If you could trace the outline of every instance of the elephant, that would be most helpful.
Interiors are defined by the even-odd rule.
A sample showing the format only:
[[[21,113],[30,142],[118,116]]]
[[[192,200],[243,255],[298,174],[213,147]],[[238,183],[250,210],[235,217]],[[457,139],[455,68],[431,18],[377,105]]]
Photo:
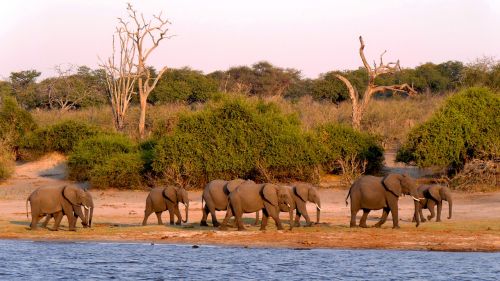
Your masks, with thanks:
[[[170,225],[174,225],[174,214],[177,216],[177,221],[175,224],[180,225],[181,221],[185,223],[188,222],[189,199],[187,191],[183,188],[170,185],[165,187],[159,187],[153,188],[147,196],[143,222],[142,223],[143,226],[147,225],[147,219],[153,212],[157,215],[158,225],[163,225],[161,217],[162,212],[168,210],[170,217]],[[179,201],[185,205],[185,214],[186,218],[183,221],[178,205]]]
[[[257,184],[253,182],[244,182],[235,190],[229,194],[229,203],[224,220],[219,229],[226,229],[226,226],[229,219],[234,214],[236,224],[239,230],[245,230],[242,220],[243,213],[253,213],[262,210],[263,214],[260,230],[265,230],[266,228],[269,216],[273,218],[279,231],[283,229],[282,224],[279,218],[280,206],[286,205],[289,208],[291,208],[292,198],[287,190],[276,185],[267,183],[265,184]],[[290,211],[290,230],[293,226],[293,211]]]
[[[61,187],[48,186],[44,187],[40,187],[33,191],[26,201],[26,208],[28,214],[28,202],[30,203],[32,216],[32,220],[30,226],[32,230],[36,230],[38,221],[44,216],[55,217],[55,222],[53,228],[48,230],[57,231],[63,215],[67,215],[69,226],[69,231],[76,231],[76,218],[74,214],[78,217],[82,218],[82,223],[85,225],[91,225],[94,207],[92,198],[90,193],[82,189],[75,186],[59,186]],[[81,206],[85,207],[85,215],[82,213]]]
[[[83,218],[78,215],[83,213],[81,209],[81,206],[73,205],[73,215],[75,216],[75,220],[76,220],[80,217],[81,221],[82,225],[84,228],[89,227],[91,227],[92,218],[88,219],[84,219],[89,217],[89,209],[85,209],[85,213]],[[41,224],[43,228],[47,228],[47,225],[51,218],[55,218],[54,214],[49,214],[45,217],[45,221]],[[88,190],[84,189],[85,192],[90,201],[90,209],[94,208],[93,200],[91,195]],[[64,210],[63,211],[63,215],[65,215]],[[77,207],[80,210],[76,210]]]
[[[434,206],[437,205],[437,212],[436,221],[440,223],[441,219],[442,201],[444,200],[448,202],[449,212],[448,219],[451,219],[452,215],[452,197],[450,189],[448,187],[437,185],[422,185],[417,188],[418,195],[422,198],[420,201],[420,208],[419,213],[421,221],[424,222],[426,221],[422,213],[422,209],[427,209],[430,211],[430,215],[426,219],[430,220],[435,217]]]
[[[235,190],[238,186],[247,181],[253,183],[255,183],[250,180],[236,179],[231,181],[219,180],[213,180],[206,185],[202,195],[202,209],[203,215],[199,226],[208,226],[207,222],[208,213],[210,213],[212,218],[212,223],[214,227],[221,226],[217,220],[215,211],[222,211],[227,210],[228,202],[228,195]],[[256,225],[259,220],[259,212],[256,212]],[[203,207],[203,202],[206,204]]]
[[[319,195],[317,189],[312,186],[312,185],[304,183],[298,183],[291,187],[292,194],[296,208],[295,222],[295,226],[300,226],[300,218],[302,214],[306,221],[306,226],[311,226],[313,223],[310,221],[308,213],[307,214],[306,204],[308,201],[314,203],[316,206],[317,214],[316,219],[316,223],[319,223],[320,218],[321,204]]]
[[[350,227],[356,227],[356,216],[359,210],[363,209],[363,214],[360,221],[359,226],[366,228],[366,222],[368,214],[371,210],[376,210],[383,209],[383,213],[380,221],[375,224],[374,227],[380,227],[386,220],[389,212],[392,212],[393,228],[399,228],[398,219],[398,198],[403,194],[412,196],[414,200],[414,216],[416,216],[416,226],[419,227],[420,221],[417,215],[419,210],[420,205],[415,180],[406,174],[390,174],[385,177],[363,176],[356,180],[351,186],[346,198],[346,205],[348,204],[347,200],[350,196],[351,210],[351,214]]]

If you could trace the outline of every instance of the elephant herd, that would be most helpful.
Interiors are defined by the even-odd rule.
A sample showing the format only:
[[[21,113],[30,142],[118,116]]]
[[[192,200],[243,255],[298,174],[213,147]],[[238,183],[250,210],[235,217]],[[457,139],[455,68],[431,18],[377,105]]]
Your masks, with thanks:
[[[255,225],[259,224],[259,212],[262,211],[262,221],[260,225],[260,230],[265,230],[270,216],[274,221],[278,230],[284,229],[279,216],[280,212],[288,212],[290,229],[296,226],[300,226],[300,217],[304,217],[307,226],[313,225],[306,208],[307,201],[316,205],[316,223],[320,222],[321,203],[320,196],[316,188],[309,184],[303,183],[286,186],[269,183],[256,183],[251,180],[236,179],[231,181],[219,180],[213,180],[206,185],[202,194],[202,218],[199,226],[208,226],[207,219],[210,213],[212,225],[221,229],[227,229],[229,218],[234,217],[237,230],[245,230],[242,217],[246,213],[256,213]],[[446,187],[435,185],[422,185],[417,187],[415,180],[406,174],[390,174],[384,177],[362,176],[351,185],[346,198],[346,205],[350,197],[351,214],[350,227],[367,227],[366,222],[370,210],[383,210],[382,217],[373,227],[379,227],[385,223],[389,213],[392,213],[393,228],[399,228],[398,209],[398,200],[401,195],[410,195],[414,201],[414,210],[413,221],[418,225],[426,220],[423,215],[422,209],[427,209],[431,212],[427,219],[429,220],[436,216],[436,222],[441,220],[442,200],[449,202],[449,220],[452,215],[452,198],[450,190]],[[65,186],[61,187],[41,187],[37,189],[27,198],[26,207],[28,213],[28,201],[31,206],[32,219],[30,225],[31,229],[36,229],[39,220],[45,216],[42,226],[46,227],[48,222],[51,218],[55,219],[54,227],[49,230],[57,230],[63,216],[67,216],[70,230],[76,230],[76,219],[81,218],[83,227],[90,227],[94,208],[92,197],[88,191],[74,186]],[[152,213],[156,214],[159,226],[163,224],[161,217],[162,212],[168,211],[170,216],[170,224],[179,224],[188,222],[189,205],[188,192],[183,188],[172,186],[152,188],[146,199],[146,203],[142,225],[146,225],[148,218]],[[222,223],[217,220],[216,211],[227,211]],[[179,206],[179,202],[185,206],[185,218],[183,221]],[[359,224],[356,224],[356,216],[359,210],[363,211]],[[437,217],[434,211],[434,206],[437,206]],[[178,220],[174,222],[176,216]]]

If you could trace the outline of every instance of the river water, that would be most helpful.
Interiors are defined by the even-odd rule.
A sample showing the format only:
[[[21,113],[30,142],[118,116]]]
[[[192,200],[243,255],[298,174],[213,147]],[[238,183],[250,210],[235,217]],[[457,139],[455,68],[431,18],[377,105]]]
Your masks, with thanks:
[[[0,240],[0,280],[105,280],[109,279],[126,280],[160,280],[177,279],[200,280],[317,280],[500,280],[500,253],[471,253],[375,250],[346,250],[316,249],[310,250],[242,248],[238,247],[201,246],[194,248],[190,245],[176,245],[140,243],[55,242],[39,242],[12,240]]]

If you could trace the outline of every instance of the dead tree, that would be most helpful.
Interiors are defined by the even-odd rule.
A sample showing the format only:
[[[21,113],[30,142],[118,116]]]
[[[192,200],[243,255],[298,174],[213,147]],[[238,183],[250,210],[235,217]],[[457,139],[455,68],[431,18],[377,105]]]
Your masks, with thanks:
[[[368,63],[364,54],[364,48],[365,46],[362,37],[359,37],[360,43],[360,47],[359,51],[363,64],[367,71],[369,77],[366,89],[362,97],[360,97],[357,91],[345,76],[338,74],[334,75],[343,82],[348,89],[349,95],[352,102],[352,124],[354,128],[360,130],[361,126],[361,121],[364,114],[372,97],[375,93],[388,91],[399,92],[404,92],[412,95],[417,93],[409,84],[402,84],[386,86],[382,86],[376,85],[375,80],[379,75],[386,74],[391,74],[401,70],[399,60],[396,63],[392,62],[385,64],[383,62],[383,56],[386,52],[385,50],[380,56],[380,62],[378,66],[374,60],[373,69]]]
[[[146,20],[143,14],[138,15],[130,3],[128,3],[127,10],[132,23],[129,27],[129,22],[125,22],[123,19],[119,18],[121,28],[132,41],[137,55],[135,65],[136,69],[140,106],[139,134],[142,139],[145,134],[145,123],[147,103],[147,98],[156,85],[158,81],[167,69],[166,66],[161,69],[156,77],[152,77],[151,71],[146,64],[147,60],[152,52],[158,47],[160,42],[164,39],[168,39],[172,36],[167,36],[169,21],[163,18],[161,13],[157,16],[153,15],[154,19]]]
[[[106,62],[101,62],[100,66],[105,69],[108,97],[112,108],[113,118],[113,122],[116,129],[122,131],[125,125],[125,119],[126,113],[133,95],[135,94],[134,90],[134,86],[137,76],[134,72],[135,48],[128,35],[120,26],[116,30],[116,36],[118,39],[119,54],[116,53],[115,36],[113,36],[113,50],[112,55]]]

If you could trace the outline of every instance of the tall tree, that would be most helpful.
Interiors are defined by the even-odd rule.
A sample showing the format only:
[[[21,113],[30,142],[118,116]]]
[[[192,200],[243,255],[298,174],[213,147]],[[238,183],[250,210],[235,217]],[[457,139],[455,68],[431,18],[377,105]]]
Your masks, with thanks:
[[[380,61],[378,66],[374,60],[373,68],[369,65],[365,57],[364,52],[365,45],[361,36],[359,37],[360,43],[360,47],[359,51],[363,64],[367,71],[368,75],[368,83],[363,95],[361,97],[356,89],[347,78],[340,74],[334,75],[343,82],[346,86],[348,88],[349,96],[352,102],[352,124],[354,128],[359,130],[361,126],[361,120],[368,106],[370,100],[373,95],[378,92],[384,92],[388,91],[399,92],[405,92],[409,94],[415,94],[416,92],[412,87],[407,84],[401,84],[386,86],[382,86],[376,85],[375,80],[378,76],[385,74],[392,74],[400,70],[399,59],[396,63],[392,62],[385,64],[383,62],[383,56],[386,52],[385,50],[380,56]]]
[[[121,32],[123,32],[132,40],[136,55],[135,65],[136,69],[140,107],[139,132],[140,137],[143,138],[145,134],[145,123],[147,103],[147,98],[156,85],[158,81],[167,69],[166,65],[161,69],[155,77],[151,71],[147,66],[147,61],[152,52],[157,48],[162,40],[170,38],[172,36],[167,36],[169,21],[162,18],[161,12],[158,16],[154,15],[152,19],[146,20],[143,14],[138,15],[136,10],[134,10],[132,6],[129,2],[127,8],[129,18],[131,23],[120,18],[119,19]]]

